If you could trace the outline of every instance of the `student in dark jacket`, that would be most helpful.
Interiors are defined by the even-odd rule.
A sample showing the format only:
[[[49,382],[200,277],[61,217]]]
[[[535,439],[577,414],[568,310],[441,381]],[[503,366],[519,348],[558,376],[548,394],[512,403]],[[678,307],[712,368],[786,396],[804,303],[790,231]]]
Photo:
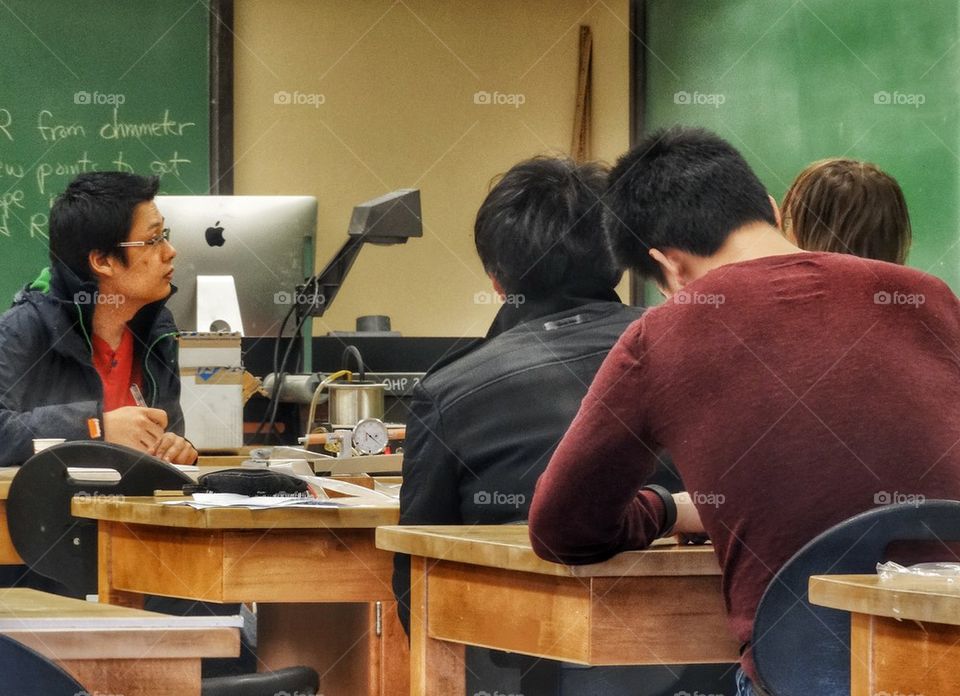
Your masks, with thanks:
[[[69,440],[91,439],[89,420],[98,419],[104,441],[126,445],[175,463],[192,463],[198,454],[183,436],[175,325],[164,304],[172,291],[173,260],[177,256],[154,200],[159,180],[118,172],[95,172],[79,175],[52,205],[49,227],[51,272],[17,295],[13,307],[0,318],[0,465],[19,464],[31,456],[33,438],[63,437]],[[148,406],[137,406],[130,387],[137,384]]]
[[[602,232],[599,199],[605,184],[606,171],[597,164],[579,164],[567,159],[539,158],[518,163],[495,185],[480,208],[475,225],[475,247],[492,284],[492,292],[478,292],[473,301],[501,304],[487,335],[433,367],[415,391],[407,424],[400,505],[402,524],[498,524],[525,521],[535,483],[572,418],[599,365],[625,328],[640,315],[640,310],[622,305],[614,289],[622,274],[607,249]],[[394,588],[403,625],[409,630],[410,558],[399,554],[395,561]],[[484,682],[477,687],[493,694],[496,685]],[[471,661],[471,674],[483,672]]]

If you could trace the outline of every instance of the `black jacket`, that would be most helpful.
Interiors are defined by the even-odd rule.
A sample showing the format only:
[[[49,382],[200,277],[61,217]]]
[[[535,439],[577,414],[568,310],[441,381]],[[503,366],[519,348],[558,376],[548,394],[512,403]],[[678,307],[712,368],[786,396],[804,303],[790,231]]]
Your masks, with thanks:
[[[70,270],[58,264],[54,268],[48,292],[29,288],[18,293],[11,308],[0,317],[0,465],[19,464],[32,456],[32,438],[62,437],[70,440],[89,439],[87,420],[93,417],[102,418],[103,386],[92,360],[92,319],[96,298],[96,283],[82,281]],[[143,307],[129,324],[135,339],[135,360],[141,362],[146,404],[168,412],[167,430],[182,435],[184,431],[182,411],[179,403],[180,389],[177,354],[176,327],[164,300]]]
[[[642,310],[622,305],[612,291],[602,295],[604,300],[567,298],[517,306],[503,305],[488,336],[432,368],[415,390],[407,423],[401,494],[401,524],[499,524],[526,520],[535,484],[575,414],[600,364],[626,327],[640,316]],[[408,630],[409,557],[398,555],[395,560],[394,587],[403,624]]]

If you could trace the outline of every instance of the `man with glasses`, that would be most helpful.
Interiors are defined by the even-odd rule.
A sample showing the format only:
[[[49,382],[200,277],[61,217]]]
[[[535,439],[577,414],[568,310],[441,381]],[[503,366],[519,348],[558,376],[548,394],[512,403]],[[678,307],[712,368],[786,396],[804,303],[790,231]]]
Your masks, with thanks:
[[[197,452],[184,437],[177,358],[176,327],[164,304],[172,291],[174,249],[154,200],[160,181],[123,172],[93,172],[79,175],[55,201],[50,212],[49,237],[50,269],[16,296],[13,306],[0,319],[0,465],[19,464],[31,456],[33,438],[64,438],[71,440],[95,438],[132,447],[176,464],[194,463]]]

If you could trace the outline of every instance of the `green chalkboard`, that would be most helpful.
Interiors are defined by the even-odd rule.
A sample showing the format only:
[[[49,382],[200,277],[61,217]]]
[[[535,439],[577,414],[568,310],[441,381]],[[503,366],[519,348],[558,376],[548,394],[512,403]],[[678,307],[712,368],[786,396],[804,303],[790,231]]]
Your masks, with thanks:
[[[895,176],[905,191],[915,238],[907,263],[944,279],[956,291],[960,290],[960,22],[960,5],[954,0],[662,0],[646,0],[646,131],[677,123],[704,126],[719,133],[741,150],[778,202],[797,173],[809,162],[829,156],[846,156],[872,161]]]
[[[133,2],[123,0],[5,0],[0,3],[0,208],[0,311],[6,307],[15,291],[47,264],[47,217],[51,201],[78,172],[93,170],[121,170],[160,175],[162,193],[208,193],[210,184],[209,10],[207,4],[190,0],[163,0],[159,2]]]

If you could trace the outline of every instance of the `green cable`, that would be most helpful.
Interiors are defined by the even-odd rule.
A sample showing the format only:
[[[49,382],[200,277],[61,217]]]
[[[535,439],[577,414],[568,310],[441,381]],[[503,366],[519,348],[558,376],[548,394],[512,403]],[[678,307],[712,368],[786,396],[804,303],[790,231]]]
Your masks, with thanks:
[[[93,347],[92,342],[88,333],[84,325],[83,319],[82,312],[78,304],[74,303],[74,307],[76,308],[78,314],[79,324],[82,332],[86,340],[91,352],[91,356],[93,353]]]
[[[148,360],[152,351],[159,341],[165,338],[177,336],[179,332],[176,331],[163,334],[157,337],[149,347],[145,355],[143,363],[143,368],[151,384],[151,407],[155,406],[158,389],[156,382],[148,366]],[[74,306],[77,310],[80,328],[86,340],[92,355],[93,353],[93,346],[89,335],[84,325],[82,312],[78,304],[74,303]]]
[[[175,331],[162,334],[156,338],[149,347],[144,357],[143,368],[151,384],[151,407],[155,407],[158,390],[156,382],[148,366],[148,359],[153,349],[159,341],[165,338],[177,336],[179,332]]]

